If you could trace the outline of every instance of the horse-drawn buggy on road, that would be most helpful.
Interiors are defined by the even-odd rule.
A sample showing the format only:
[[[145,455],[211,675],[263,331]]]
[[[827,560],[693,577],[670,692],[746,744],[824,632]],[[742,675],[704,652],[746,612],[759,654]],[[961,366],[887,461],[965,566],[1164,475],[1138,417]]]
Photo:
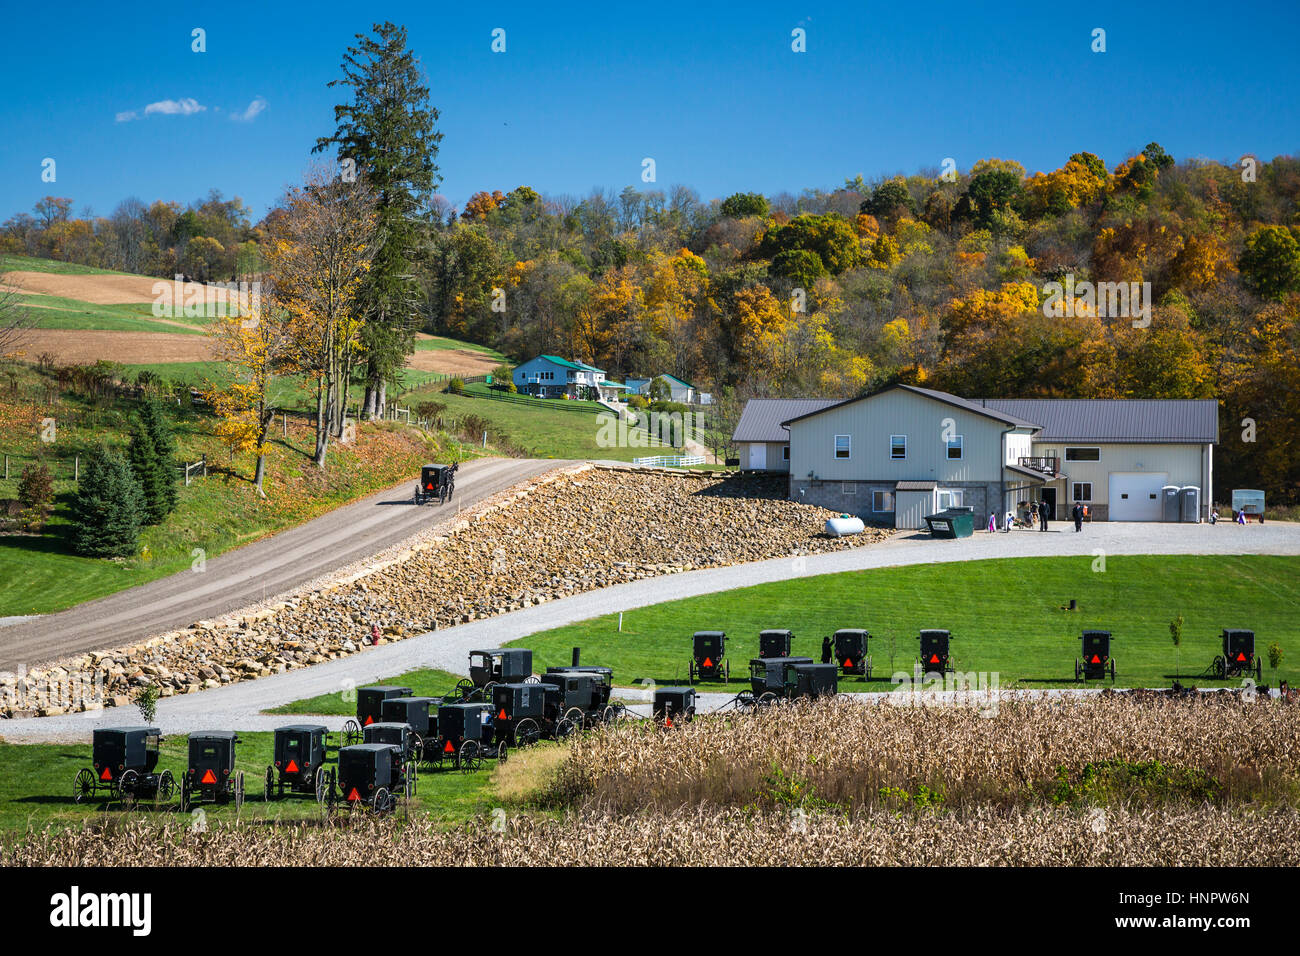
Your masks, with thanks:
[[[420,480],[415,489],[414,500],[416,505],[421,505],[436,498],[441,504],[451,499],[454,493],[455,475],[458,465],[427,464],[422,466]]]
[[[236,769],[235,746],[240,740],[234,731],[192,732],[188,738],[188,767],[182,781],[182,812],[187,811],[197,802],[235,803],[237,810],[243,806],[245,792],[243,772]]]
[[[264,798],[268,801],[284,797],[287,787],[288,793],[314,796],[318,803],[324,803],[331,781],[331,773],[327,766],[328,752],[328,729],[322,725],[299,724],[275,728],[273,744],[273,765],[267,767],[265,779]]]
[[[1245,629],[1223,629],[1221,637],[1222,641],[1222,654],[1215,657],[1211,670],[1212,676],[1222,679],[1232,677],[1248,676],[1253,673],[1257,682],[1262,681],[1262,660],[1255,652],[1255,636],[1253,631]]]
[[[526,682],[533,678],[532,650],[517,648],[491,648],[471,651],[469,655],[469,677],[460,680],[455,689],[464,703],[491,701],[493,687],[498,684]]]
[[[341,803],[353,807],[366,807],[380,815],[391,813],[396,809],[399,795],[408,799],[415,793],[414,768],[406,762],[399,746],[385,743],[363,743],[340,748],[338,758],[337,787],[330,786],[327,798],[328,809],[332,813]]]

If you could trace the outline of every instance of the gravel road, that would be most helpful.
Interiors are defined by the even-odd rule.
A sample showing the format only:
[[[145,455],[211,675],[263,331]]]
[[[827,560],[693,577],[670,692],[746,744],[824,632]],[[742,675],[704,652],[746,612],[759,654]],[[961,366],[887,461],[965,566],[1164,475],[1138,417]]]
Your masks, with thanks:
[[[446,505],[414,506],[411,493],[417,477],[300,525],[207,560],[203,574],[183,572],[58,612],[0,628],[0,671],[108,646],[119,646],[207,618],[217,617],[274,596],[374,554],[417,533],[455,517],[458,511],[530,478],[571,463],[565,461],[485,458],[470,461],[459,467],[455,499]]]
[[[1099,523],[1076,533],[1070,528],[1046,532],[979,533],[969,539],[937,541],[922,533],[904,533],[872,547],[790,559],[785,558],[664,576],[613,586],[486,619],[431,632],[323,664],[188,695],[163,699],[158,703],[157,722],[165,733],[183,733],[203,726],[250,730],[269,729],[292,721],[282,716],[264,716],[260,711],[300,699],[344,690],[420,667],[432,667],[463,674],[470,649],[494,647],[545,630],[615,611],[767,582],[810,575],[892,566],[1015,557],[1075,555],[1091,563],[1098,548],[1108,556],[1131,554],[1267,554],[1300,555],[1300,524],[1274,523],[1263,526]],[[94,727],[138,721],[133,708],[128,717],[111,709],[54,717],[9,720],[0,725],[0,736],[11,742],[87,738]],[[703,710],[721,705],[730,695],[704,695]],[[320,722],[340,728],[345,718],[323,718]]]

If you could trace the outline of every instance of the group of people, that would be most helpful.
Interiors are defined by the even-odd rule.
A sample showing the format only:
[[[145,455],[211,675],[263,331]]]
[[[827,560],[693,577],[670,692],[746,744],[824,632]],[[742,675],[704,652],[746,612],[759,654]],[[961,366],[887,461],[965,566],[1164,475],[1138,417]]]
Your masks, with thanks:
[[[1048,531],[1052,508],[1046,502],[1030,501],[1019,504],[1021,516],[1018,520],[1014,511],[1006,511],[1003,530],[1010,531],[1012,527],[1018,525],[1031,528],[1037,526],[1039,531]],[[1071,512],[1076,532],[1081,531],[1083,522],[1089,515],[1088,506],[1082,502],[1076,501]],[[997,529],[997,521],[996,514],[991,512],[988,521],[987,530],[994,533]]]
[[[1233,522],[1244,526],[1248,523],[1247,514],[1244,510],[1234,512]],[[1212,508],[1209,515],[1209,524],[1215,524],[1221,519],[1216,508]],[[1264,517],[1261,512],[1257,516],[1260,524],[1264,524]]]

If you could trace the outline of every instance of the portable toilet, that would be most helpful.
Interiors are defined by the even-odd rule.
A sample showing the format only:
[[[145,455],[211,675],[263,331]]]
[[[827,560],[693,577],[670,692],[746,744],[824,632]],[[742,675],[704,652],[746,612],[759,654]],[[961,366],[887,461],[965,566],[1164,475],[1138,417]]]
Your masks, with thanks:
[[[1196,486],[1185,486],[1180,489],[1181,515],[1181,521],[1191,523],[1200,523],[1200,509],[1199,505],[1200,489]]]
[[[1179,522],[1181,517],[1180,494],[1180,487],[1172,485],[1166,485],[1161,488],[1162,522]]]

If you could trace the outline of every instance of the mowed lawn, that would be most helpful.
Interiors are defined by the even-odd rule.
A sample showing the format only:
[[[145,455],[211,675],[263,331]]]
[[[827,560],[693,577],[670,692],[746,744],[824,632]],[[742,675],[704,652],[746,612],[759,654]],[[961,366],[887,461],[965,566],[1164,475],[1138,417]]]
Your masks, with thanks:
[[[354,715],[357,710],[355,692],[343,692],[339,691],[293,702],[264,712],[270,714],[311,715]],[[419,669],[403,675],[400,681],[394,681],[397,685],[411,687],[413,697],[442,697],[453,689],[463,676],[436,669]]]
[[[648,436],[647,447],[605,447],[600,444],[601,416],[591,411],[578,411],[555,406],[566,405],[595,407],[595,403],[565,402],[558,400],[533,400],[518,403],[448,394],[439,390],[418,390],[402,397],[402,404],[414,407],[423,401],[435,401],[446,406],[445,417],[459,419],[472,414],[490,423],[491,427],[528,457],[564,459],[605,459],[625,461],[638,457],[676,453],[673,449],[660,445],[657,439]]]
[[[72,826],[90,822],[106,822],[124,816],[120,803],[109,803],[106,793],[82,805],[73,801],[73,785],[78,769],[92,766],[89,730],[85,741],[73,744],[0,745],[0,832],[18,832],[47,825]],[[408,813],[428,817],[450,825],[459,824],[510,803],[510,797],[498,793],[498,764],[490,759],[476,772],[424,769],[418,774],[417,792]],[[268,802],[264,799],[265,773],[273,758],[273,734],[269,732],[241,732],[236,747],[236,767],[245,774],[245,802],[239,817],[242,821],[320,819],[324,812],[311,797],[294,795]],[[187,765],[187,739],[183,734],[163,739],[158,770],[169,769],[178,782]],[[544,744],[527,754],[510,754],[511,760],[502,767],[516,790],[519,777],[528,775],[527,761],[536,759],[549,766],[548,753],[558,745]],[[141,803],[136,815],[163,818],[179,813],[179,792],[170,804]],[[199,804],[209,823],[237,818],[233,802],[226,804]],[[141,720],[133,708],[123,716],[123,724],[139,725]],[[331,735],[328,759],[335,762],[339,735]]]
[[[534,651],[534,671],[570,663],[572,647],[581,647],[582,662],[613,667],[617,686],[686,683],[694,631],[724,629],[732,682],[696,685],[705,690],[740,690],[747,684],[749,659],[756,657],[759,630],[788,627],[794,634],[792,653],[820,660],[821,638],[842,627],[868,628],[874,679],[841,678],[841,691],[889,691],[894,671],[911,672],[919,650],[918,632],[925,627],[950,629],[955,667],[964,672],[997,672],[1000,686],[1076,687],[1073,674],[1083,628],[1112,630],[1117,687],[1168,687],[1173,679],[1202,686],[1238,685],[1240,681],[1215,681],[1202,675],[1220,649],[1220,631],[1225,627],[1253,628],[1266,684],[1300,679],[1300,627],[1295,609],[1300,598],[1300,558],[1277,556],[1110,556],[1104,573],[1094,573],[1091,556],[1006,559],[902,567],[801,578],[625,611],[620,634],[617,612],[511,642]],[[1185,618],[1177,669],[1168,624],[1179,613]],[[1280,643],[1286,657],[1276,672],[1269,667],[1267,646]],[[384,679],[386,683],[415,684],[415,673]],[[1072,598],[1079,602],[1077,611],[1065,610]]]

